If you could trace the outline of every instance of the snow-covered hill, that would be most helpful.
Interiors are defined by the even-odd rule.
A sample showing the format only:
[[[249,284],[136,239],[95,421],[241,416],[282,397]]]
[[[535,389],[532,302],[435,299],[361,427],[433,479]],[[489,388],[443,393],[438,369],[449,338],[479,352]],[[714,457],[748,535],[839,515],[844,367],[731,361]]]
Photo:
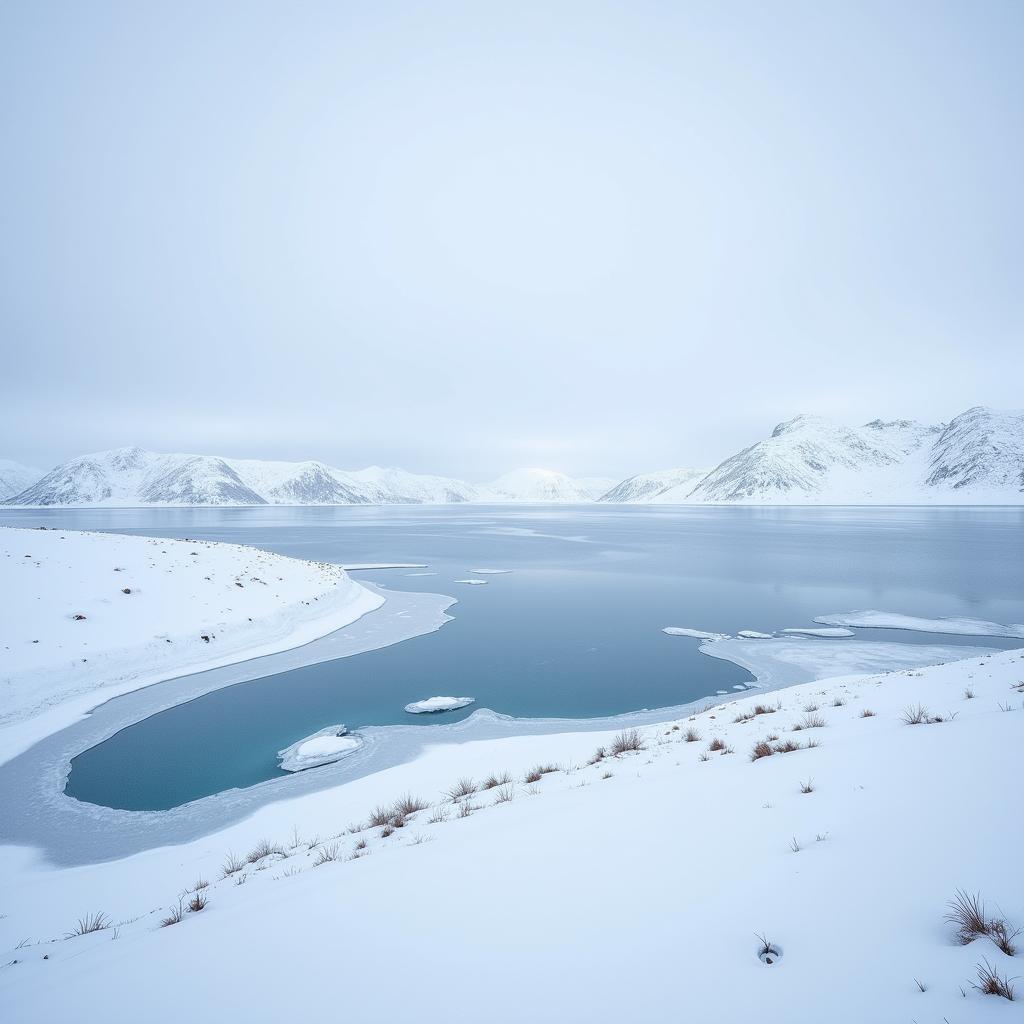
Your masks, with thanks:
[[[350,473],[315,461],[291,462],[234,459],[200,455],[158,454],[138,448],[125,448],[78,457],[56,468],[7,500],[9,504],[36,506],[67,505],[210,505],[447,503],[475,499],[476,489],[462,481],[375,467]]]
[[[593,501],[612,486],[613,480],[601,478],[574,479],[560,472],[537,468],[524,468],[509,472],[480,488],[481,500],[534,502],[539,503],[577,503]]]
[[[799,416],[776,427],[771,436],[732,456],[705,477],[685,499],[692,502],[787,504],[902,503],[1019,503],[1024,500],[1024,414],[1003,412],[977,407],[955,418],[949,425],[924,425],[910,420],[873,421],[861,427],[843,427],[820,417]]]
[[[30,486],[43,475],[42,471],[11,460],[0,459],[0,500],[16,495]]]
[[[706,475],[707,470],[679,469],[669,469],[636,475],[625,479],[599,497],[598,501],[614,503],[645,503],[659,500],[659,496],[666,492],[675,492],[677,488],[685,488],[683,496],[675,500],[682,500],[698,481]]]

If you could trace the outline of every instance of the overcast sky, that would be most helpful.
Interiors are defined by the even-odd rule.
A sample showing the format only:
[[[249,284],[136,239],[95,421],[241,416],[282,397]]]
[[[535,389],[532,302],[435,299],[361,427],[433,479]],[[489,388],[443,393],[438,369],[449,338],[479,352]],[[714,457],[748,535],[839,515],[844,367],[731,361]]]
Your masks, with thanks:
[[[520,464],[614,477],[667,466],[711,466],[800,411],[856,423],[879,416],[943,420],[974,404],[1020,407],[1024,366],[1024,3],[1011,2],[535,3],[55,3],[12,0],[0,6],[0,454],[45,467],[82,452],[135,443],[158,450],[323,460],[352,469],[374,462],[483,480]]]

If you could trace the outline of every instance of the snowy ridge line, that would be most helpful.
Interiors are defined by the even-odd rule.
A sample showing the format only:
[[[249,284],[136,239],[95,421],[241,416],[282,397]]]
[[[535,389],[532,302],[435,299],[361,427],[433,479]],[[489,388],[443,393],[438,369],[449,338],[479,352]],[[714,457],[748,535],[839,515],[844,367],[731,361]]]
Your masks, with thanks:
[[[1013,638],[1024,638],[1024,623],[1004,624],[966,617],[950,617],[930,618],[873,610],[866,610],[839,614],[833,614],[815,617],[816,622],[842,627],[849,626],[903,630],[971,636],[987,636]]]

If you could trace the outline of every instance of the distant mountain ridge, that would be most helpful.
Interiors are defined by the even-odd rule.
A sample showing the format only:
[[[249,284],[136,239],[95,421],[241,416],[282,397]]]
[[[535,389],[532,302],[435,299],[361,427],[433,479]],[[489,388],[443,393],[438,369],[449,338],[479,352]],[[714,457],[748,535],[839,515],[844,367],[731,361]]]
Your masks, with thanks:
[[[553,470],[534,468],[514,470],[487,484],[375,466],[348,472],[316,461],[290,462],[224,458],[219,456],[152,453],[136,446],[76,457],[45,474],[0,459],[0,503],[21,506],[245,505],[438,504],[473,502],[715,504],[1024,504],[1024,412],[973,407],[944,424],[928,425],[909,420],[874,421],[850,428],[817,416],[799,415],[776,426],[771,435],[734,454],[710,471],[682,468],[635,475],[617,483],[611,478],[573,478]]]

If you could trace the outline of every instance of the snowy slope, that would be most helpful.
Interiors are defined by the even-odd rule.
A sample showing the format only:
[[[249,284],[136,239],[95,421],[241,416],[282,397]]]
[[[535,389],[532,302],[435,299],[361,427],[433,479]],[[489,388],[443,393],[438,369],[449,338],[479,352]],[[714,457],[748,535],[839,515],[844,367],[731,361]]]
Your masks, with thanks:
[[[685,488],[687,493],[708,472],[704,470],[683,469],[679,468],[634,475],[620,482],[603,494],[598,500],[603,502],[622,503],[644,503],[658,500],[657,496],[668,491],[673,491],[677,488]]]
[[[507,473],[488,484],[480,487],[481,500],[535,502],[540,503],[579,503],[593,500],[593,481],[578,481],[560,472],[538,468],[521,468]]]
[[[983,1024],[1020,1019],[1017,1004],[975,990],[976,966],[987,959],[1002,976],[1021,975],[1020,956],[1007,956],[986,936],[961,945],[944,916],[958,887],[980,892],[991,914],[1024,924],[1016,819],[1024,716],[1015,687],[1024,666],[1021,651],[1011,651],[923,670],[810,683],[765,697],[755,694],[642,732],[644,750],[591,760],[613,735],[579,733],[433,745],[415,762],[297,799],[273,803],[217,835],[123,860],[57,870],[10,846],[0,851],[0,869],[8,883],[0,929],[0,1000],[10,1021],[203,1022],[282,1020],[338,1016],[370,1022],[482,1019],[499,1024],[610,1020],[762,1021],[795,1024],[932,1021]],[[407,794],[424,798],[432,806],[410,814],[391,835],[366,823],[371,810]],[[457,781],[508,771],[512,783],[454,802],[444,794]],[[159,923],[201,879],[207,906],[162,929]],[[770,735],[818,746],[751,760],[753,745]],[[100,911],[119,927],[65,940],[79,915]],[[903,710],[920,702],[945,720],[930,725],[904,725]],[[759,933],[778,949],[776,964],[761,963]],[[166,997],[168,978],[186,979],[186,1000]],[[529,785],[523,775],[537,764],[557,767]],[[794,732],[812,705],[824,723]],[[248,865],[222,878],[229,850]],[[261,858],[254,848],[264,838],[281,850]]]
[[[975,407],[954,418],[934,444],[930,458],[930,472],[927,483],[943,490],[972,490],[1024,494],[1024,411],[1001,411]]]
[[[73,717],[102,700],[161,678],[296,646],[343,627],[383,603],[383,599],[350,579],[340,567],[288,558],[252,548],[199,541],[178,541],[61,530],[1,529],[0,534],[0,595],[4,595],[0,629],[0,730],[53,708]]]
[[[42,471],[11,460],[0,459],[0,500],[16,495],[30,486],[43,476]]]

